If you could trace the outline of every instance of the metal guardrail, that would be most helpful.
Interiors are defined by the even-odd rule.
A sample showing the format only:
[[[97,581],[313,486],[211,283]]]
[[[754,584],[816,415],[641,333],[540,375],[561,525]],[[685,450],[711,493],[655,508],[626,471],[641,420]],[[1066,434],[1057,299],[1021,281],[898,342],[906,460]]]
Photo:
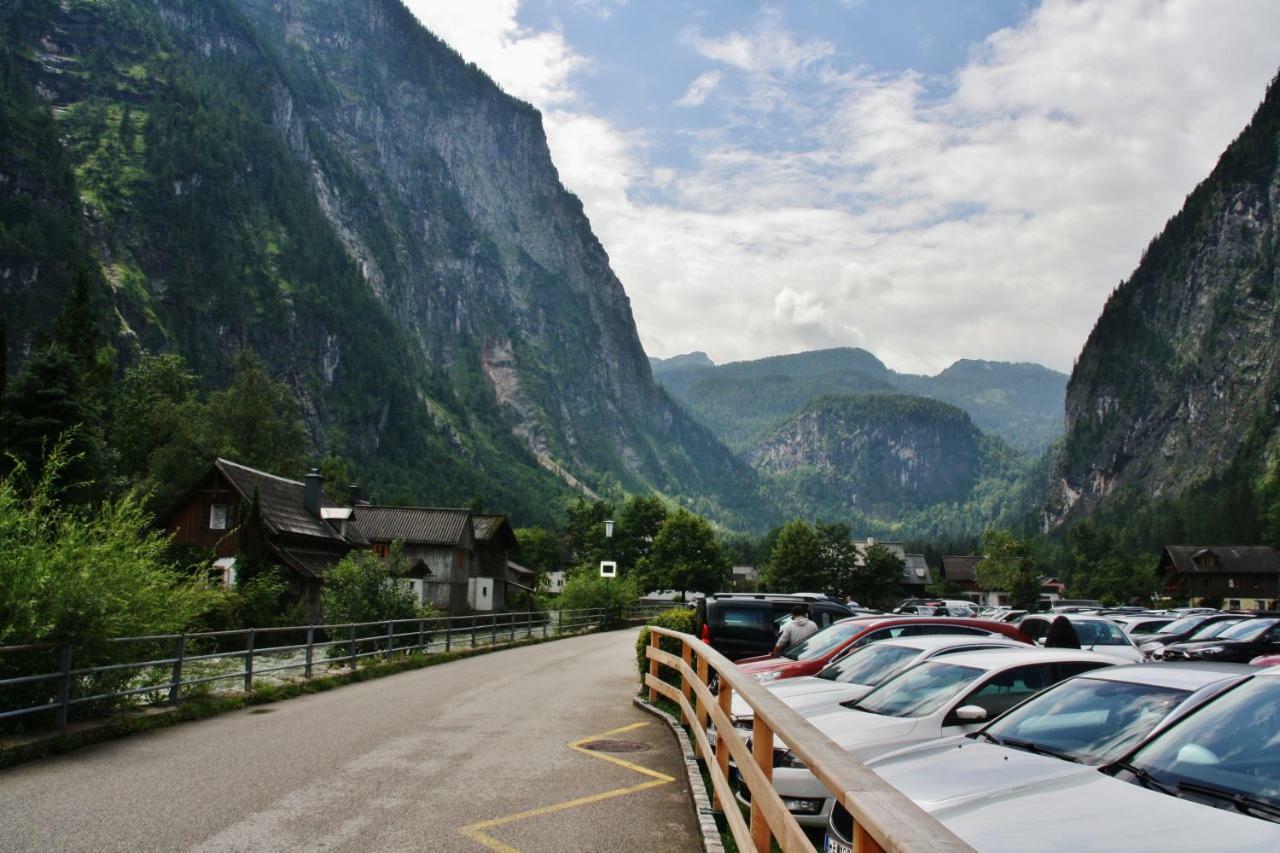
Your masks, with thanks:
[[[811,843],[772,786],[774,736],[778,735],[827,789],[853,815],[855,850],[859,853],[972,853],[972,848],[934,818],[852,756],[717,651],[691,635],[651,626],[650,644],[645,651],[650,666],[644,680],[651,703],[660,695],[676,703],[693,734],[711,780],[717,808],[721,809],[739,850],[768,852],[774,839],[783,851],[814,851]],[[730,720],[731,701],[735,691],[754,709],[754,720],[749,749]],[[739,809],[728,779],[729,757],[735,761],[740,781],[751,793],[749,825]],[[660,670],[664,665],[681,675],[680,688],[661,680]],[[659,648],[663,637],[679,641],[682,653],[678,656]],[[706,730],[709,721],[715,724],[717,741],[713,751]],[[712,671],[718,675],[718,693],[713,694],[707,682]]]
[[[522,640],[578,634],[608,626],[616,618],[621,621],[647,617],[659,607],[637,602],[612,615],[605,608],[390,620],[370,622],[277,627],[113,638],[95,648],[94,657],[110,656],[110,647],[148,645],[166,650],[142,660],[113,661],[92,666],[74,667],[77,649],[71,642],[0,646],[0,666],[12,655],[57,651],[57,669],[0,679],[0,721],[51,713],[58,728],[66,726],[75,707],[155,693],[155,701],[143,704],[177,704],[182,700],[184,688],[230,681],[241,682],[244,691],[253,691],[256,677],[297,669],[305,680],[314,677],[316,668],[355,671],[361,660],[380,656],[387,660],[415,653],[436,654],[467,648],[498,647]],[[16,706],[3,700],[12,689],[51,683],[56,686],[44,689],[47,701]],[[121,689],[97,690],[94,684],[109,672],[130,676]],[[201,673],[199,663],[221,662],[239,658],[242,664],[233,670]],[[293,654],[282,664],[279,656]]]

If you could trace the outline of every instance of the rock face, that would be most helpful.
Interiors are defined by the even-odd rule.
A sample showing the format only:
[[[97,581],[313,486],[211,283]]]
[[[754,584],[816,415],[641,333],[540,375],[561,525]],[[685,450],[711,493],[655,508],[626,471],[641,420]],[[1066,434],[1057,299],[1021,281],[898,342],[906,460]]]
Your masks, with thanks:
[[[835,491],[838,501],[854,512],[886,515],[936,504],[962,501],[971,493],[983,466],[982,435],[964,412],[950,405],[919,397],[891,394],[868,394],[845,397],[826,397],[813,401],[748,451],[752,462],[764,473]]]
[[[1213,172],[1188,198],[1184,206],[1148,248],[1137,270],[1114,291],[1082,352],[1069,384],[1066,403],[1067,431],[1042,522],[1046,530],[1115,501],[1121,493],[1141,500],[1182,495],[1195,486],[1229,474],[1248,480],[1261,474],[1275,449],[1280,418],[1280,290],[1275,262],[1280,194],[1280,92],[1274,82],[1250,124],[1223,154]]]
[[[176,348],[212,385],[224,379],[234,345],[250,345],[295,386],[317,449],[350,455],[396,496],[446,501],[477,494],[533,517],[547,510],[547,497],[580,488],[656,489],[738,525],[760,515],[754,474],[655,386],[625,294],[577,199],[558,180],[537,110],[508,96],[421,26],[398,0],[126,0],[92,5],[34,1],[0,6],[19,72],[55,114],[85,205],[90,251],[102,269],[123,339],[153,349]],[[12,366],[57,298],[28,284],[17,295],[32,322],[8,333]],[[5,273],[10,281],[36,279],[30,264]]]

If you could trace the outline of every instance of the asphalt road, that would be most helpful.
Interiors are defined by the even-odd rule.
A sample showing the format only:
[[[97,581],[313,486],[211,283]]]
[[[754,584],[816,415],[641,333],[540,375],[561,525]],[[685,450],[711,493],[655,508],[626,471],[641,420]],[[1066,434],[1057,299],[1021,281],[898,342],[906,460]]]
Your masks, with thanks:
[[[636,684],[633,631],[618,631],[493,653],[148,733],[0,771],[0,850],[118,851],[198,851],[351,850],[690,851],[702,849],[677,743],[665,724],[630,705]],[[588,752],[582,742],[600,736],[641,746],[639,751]]]

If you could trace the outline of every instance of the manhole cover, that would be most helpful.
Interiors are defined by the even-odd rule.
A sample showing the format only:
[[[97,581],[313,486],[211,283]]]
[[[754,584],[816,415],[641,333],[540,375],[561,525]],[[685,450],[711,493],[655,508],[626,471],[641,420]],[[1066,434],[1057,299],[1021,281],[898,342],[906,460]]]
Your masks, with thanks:
[[[596,740],[581,745],[585,750],[614,753],[625,753],[645,751],[649,749],[648,744],[638,742],[621,740]]]

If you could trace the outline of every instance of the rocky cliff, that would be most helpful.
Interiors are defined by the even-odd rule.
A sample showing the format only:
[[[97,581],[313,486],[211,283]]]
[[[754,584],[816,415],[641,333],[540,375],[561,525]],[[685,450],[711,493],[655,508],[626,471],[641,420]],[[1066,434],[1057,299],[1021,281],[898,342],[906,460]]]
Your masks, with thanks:
[[[507,95],[418,24],[398,0],[115,0],[96,3],[1,2],[8,66],[53,117],[75,184],[75,204],[51,195],[51,208],[76,214],[85,236],[73,237],[101,272],[100,302],[123,350],[176,349],[211,386],[225,378],[234,346],[251,345],[297,390],[316,451],[346,454],[395,496],[444,502],[477,494],[529,518],[546,513],[550,496],[581,489],[655,489],[737,525],[752,524],[761,514],[753,473],[655,386],[622,288],[577,199],[559,182],[536,109]],[[29,241],[0,258],[0,276],[22,319],[8,327],[9,364],[18,362],[65,287],[56,254]],[[9,188],[40,170],[26,161],[3,170]]]
[[[1280,190],[1280,92],[1274,82],[1250,124],[1223,154],[1211,175],[1194,190],[1179,213],[1150,244],[1135,272],[1112,293],[1082,352],[1069,383],[1066,402],[1067,431],[1042,522],[1046,529],[1122,500],[1175,499],[1207,483],[1237,480],[1246,486],[1261,477],[1276,448],[1280,409],[1280,290],[1275,264]],[[1202,512],[1221,499],[1221,490],[1209,489]]]

